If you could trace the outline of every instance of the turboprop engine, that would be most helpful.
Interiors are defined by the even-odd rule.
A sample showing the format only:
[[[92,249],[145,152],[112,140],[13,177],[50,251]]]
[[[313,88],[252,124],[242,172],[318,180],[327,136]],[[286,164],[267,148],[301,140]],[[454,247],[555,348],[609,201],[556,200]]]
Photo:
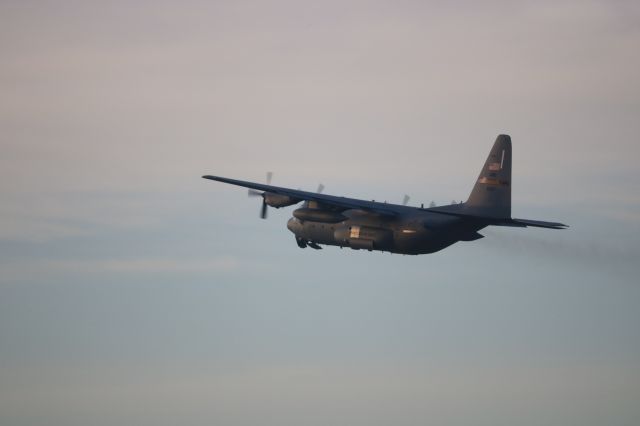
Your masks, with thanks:
[[[301,201],[301,200],[293,198],[288,196],[267,192],[262,195],[266,204],[272,207],[279,208],[289,206],[297,203]]]
[[[250,189],[248,193],[250,197],[251,196],[258,196],[263,198],[262,205],[260,213],[260,217],[264,219],[267,217],[267,206],[278,208],[284,207],[298,203],[301,200],[287,196],[269,192],[261,192]]]

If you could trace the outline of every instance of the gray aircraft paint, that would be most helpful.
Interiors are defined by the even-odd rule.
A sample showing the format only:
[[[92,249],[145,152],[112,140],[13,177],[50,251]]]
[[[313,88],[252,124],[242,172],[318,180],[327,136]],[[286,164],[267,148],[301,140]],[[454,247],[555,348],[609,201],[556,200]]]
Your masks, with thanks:
[[[508,135],[499,135],[496,140],[487,158],[470,195],[464,206],[467,211],[486,216],[507,218],[511,218],[511,184],[512,162],[512,151],[511,140]]]
[[[202,177],[209,179],[262,191],[263,204],[262,217],[266,216],[266,206],[279,208],[303,202],[303,206],[293,212],[293,217],[287,223],[288,229],[294,233],[298,247],[320,249],[320,244],[360,249],[385,251],[404,254],[423,254],[437,252],[459,241],[473,241],[484,237],[477,232],[488,226],[539,227],[555,229],[562,229],[568,226],[561,223],[511,218],[511,189],[512,155],[511,137],[499,134],[482,168],[469,197],[466,202],[438,207],[420,208],[355,199],[297,190],[209,175]]]

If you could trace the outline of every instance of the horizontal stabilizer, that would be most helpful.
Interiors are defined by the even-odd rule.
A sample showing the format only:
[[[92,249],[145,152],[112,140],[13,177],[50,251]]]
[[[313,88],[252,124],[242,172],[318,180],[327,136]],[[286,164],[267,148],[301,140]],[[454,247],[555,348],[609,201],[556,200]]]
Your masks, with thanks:
[[[486,225],[513,227],[536,227],[554,229],[565,229],[569,227],[568,225],[561,223],[525,219],[492,217],[487,216],[470,214],[466,212],[464,204],[460,205],[455,205],[438,207],[426,209],[428,211],[448,215],[455,216],[469,220],[473,220],[484,223]]]
[[[552,229],[565,229],[569,227],[568,225],[562,223],[554,222],[550,222],[534,220],[522,219],[512,218],[514,219],[495,219],[489,222],[490,225],[496,226],[519,227],[536,227]]]
[[[534,220],[522,219],[514,218],[510,220],[519,225],[535,227],[554,229],[565,229],[569,227],[569,226],[562,223],[554,222],[550,222]]]

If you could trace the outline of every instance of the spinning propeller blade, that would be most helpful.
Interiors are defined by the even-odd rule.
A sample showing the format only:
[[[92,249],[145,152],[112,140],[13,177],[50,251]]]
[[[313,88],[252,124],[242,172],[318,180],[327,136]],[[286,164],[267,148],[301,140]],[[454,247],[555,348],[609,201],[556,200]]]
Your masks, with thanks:
[[[265,199],[265,192],[258,191],[253,189],[248,189],[248,196],[251,197],[258,197],[258,196],[263,198],[260,213],[260,217],[265,220],[267,216],[267,210],[268,206]],[[266,176],[266,180],[267,184],[270,184],[273,177],[273,172],[267,172]]]
[[[260,213],[260,217],[263,219],[266,219],[267,217],[267,205],[265,200],[263,199],[262,205]]]

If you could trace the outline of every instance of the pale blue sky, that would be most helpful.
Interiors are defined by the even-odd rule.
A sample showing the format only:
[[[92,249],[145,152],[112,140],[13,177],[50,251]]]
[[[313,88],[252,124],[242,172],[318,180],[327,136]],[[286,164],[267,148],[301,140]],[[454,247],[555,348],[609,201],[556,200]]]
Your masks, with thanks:
[[[640,253],[640,144],[640,9],[635,2],[561,1],[518,4],[513,2],[198,2],[5,2],[0,3],[0,147],[0,423],[10,425],[423,425],[637,425],[640,418],[640,288],[638,280]],[[492,143],[498,133],[511,133],[514,149],[513,216],[569,223],[569,231],[486,229],[484,240],[458,244],[433,255],[413,257],[326,248],[320,252],[298,249],[285,224],[292,209],[272,210],[268,221],[258,219],[259,203],[240,189],[200,179],[206,173],[262,181],[267,170],[275,171],[274,184],[311,189],[324,182],[327,193],[400,202],[407,192],[413,204],[465,199]]]

